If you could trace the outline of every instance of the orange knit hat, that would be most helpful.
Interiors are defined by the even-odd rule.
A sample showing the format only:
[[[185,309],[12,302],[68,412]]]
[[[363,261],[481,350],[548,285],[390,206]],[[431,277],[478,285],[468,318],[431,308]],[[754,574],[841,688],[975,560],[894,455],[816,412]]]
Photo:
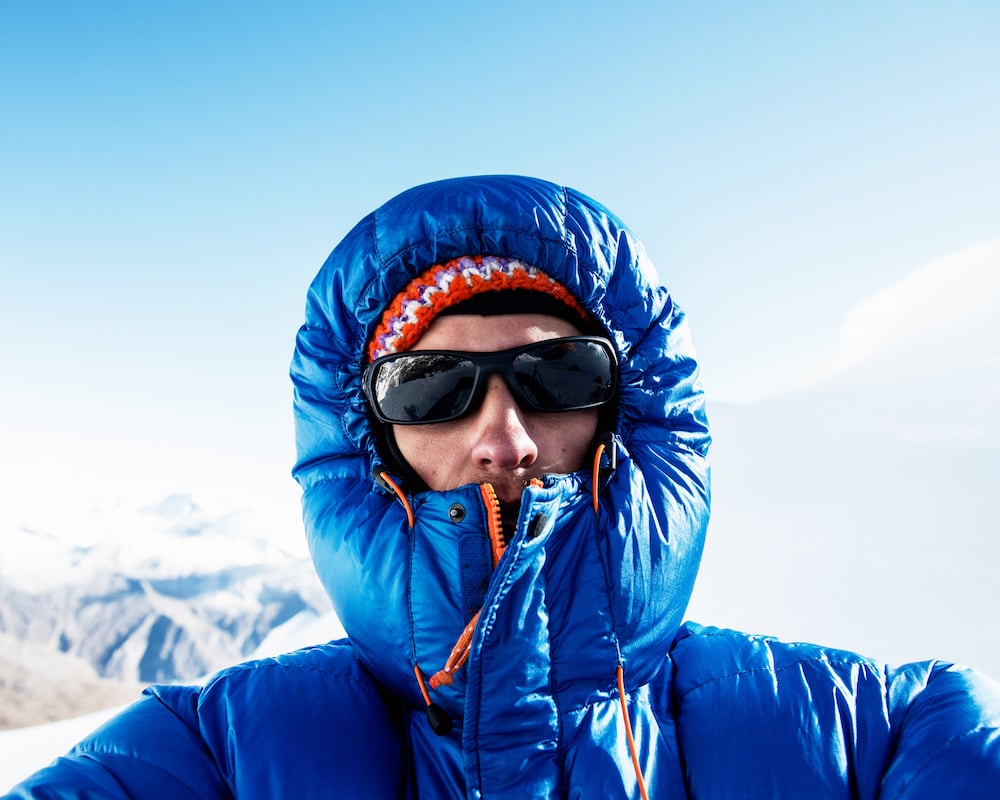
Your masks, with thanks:
[[[370,361],[391,353],[403,352],[412,347],[428,328],[435,317],[472,298],[492,292],[517,292],[520,298],[546,298],[546,312],[553,308],[562,316],[572,317],[577,324],[587,324],[591,319],[585,309],[565,287],[536,268],[514,258],[474,255],[461,257],[433,266],[412,280],[387,307],[368,344],[368,357]],[[538,303],[513,303],[504,313],[533,312],[539,310]]]

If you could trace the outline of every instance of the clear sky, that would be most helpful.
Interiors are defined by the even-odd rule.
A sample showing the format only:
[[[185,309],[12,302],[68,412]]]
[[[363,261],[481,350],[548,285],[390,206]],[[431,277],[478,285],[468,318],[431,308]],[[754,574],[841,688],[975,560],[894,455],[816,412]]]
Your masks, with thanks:
[[[579,0],[486,3],[192,2],[150,3],[8,0],[0,5],[0,487],[4,514],[99,489],[112,498],[191,491],[199,498],[293,507],[292,434],[287,366],[308,283],[333,245],[364,213],[412,184],[460,174],[512,171],[575,185],[610,206],[636,230],[691,322],[712,401],[752,399],[799,380],[833,355],[841,322],[863,299],[933,260],[1000,236],[1000,5],[994,2],[595,2]]]

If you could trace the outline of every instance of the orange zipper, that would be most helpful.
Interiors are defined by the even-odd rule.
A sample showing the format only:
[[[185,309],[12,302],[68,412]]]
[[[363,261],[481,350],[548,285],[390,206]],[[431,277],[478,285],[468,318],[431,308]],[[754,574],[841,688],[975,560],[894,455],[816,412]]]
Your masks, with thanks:
[[[443,685],[451,685],[454,680],[454,673],[467,663],[470,654],[472,637],[480,615],[478,611],[467,624],[453,647],[443,668],[430,677],[429,685],[435,689]],[[492,485],[484,482],[479,486],[486,510],[487,532],[490,541],[492,566],[495,569],[506,547],[506,541],[503,533],[500,501]]]
[[[479,486],[486,509],[487,531],[491,546],[492,565],[495,570],[506,546],[506,542],[502,527],[502,518],[500,502],[493,486],[489,483],[484,483]]]

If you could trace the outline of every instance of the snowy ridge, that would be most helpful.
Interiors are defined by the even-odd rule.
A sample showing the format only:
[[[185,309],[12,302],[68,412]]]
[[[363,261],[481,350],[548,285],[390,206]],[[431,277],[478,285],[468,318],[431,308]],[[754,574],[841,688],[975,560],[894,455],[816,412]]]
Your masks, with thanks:
[[[330,609],[309,561],[274,544],[278,537],[254,529],[251,518],[242,514],[209,515],[187,495],[171,495],[158,504],[135,509],[98,507],[71,520],[45,520],[3,532],[9,545],[0,557],[0,632],[83,658],[100,676],[138,682],[192,680],[250,655],[273,629],[300,615],[312,620]]]
[[[9,730],[0,730],[0,791],[4,791],[33,772],[44,767],[118,712],[124,705],[115,705],[105,709],[45,724]],[[251,657],[255,659],[269,657],[318,643],[342,637],[345,632],[332,610],[320,616],[299,615],[271,631]]]

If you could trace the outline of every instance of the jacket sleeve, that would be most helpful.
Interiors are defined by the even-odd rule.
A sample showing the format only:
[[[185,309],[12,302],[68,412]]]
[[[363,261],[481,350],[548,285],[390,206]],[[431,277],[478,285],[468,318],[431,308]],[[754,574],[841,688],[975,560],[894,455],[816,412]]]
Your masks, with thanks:
[[[404,795],[406,774],[401,712],[387,703],[380,689],[353,655],[350,644],[335,642],[222,670],[203,687],[153,686],[142,699],[77,745],[68,755],[28,779],[2,800],[41,798],[48,800],[267,800],[321,797],[398,797]]]
[[[199,735],[195,712],[198,690],[190,687],[171,687],[169,701],[148,690],[144,697],[88,736],[66,755],[14,787],[2,800],[25,800],[32,798],[55,800],[86,798],[90,800],[123,800],[127,798],[191,800],[220,800],[231,797],[208,750]]]
[[[995,798],[1000,792],[1000,686],[975,671],[942,663],[933,662],[929,664],[908,665],[889,673],[888,693],[890,724],[896,732],[894,749],[882,782],[880,800],[916,800],[920,798]]]

